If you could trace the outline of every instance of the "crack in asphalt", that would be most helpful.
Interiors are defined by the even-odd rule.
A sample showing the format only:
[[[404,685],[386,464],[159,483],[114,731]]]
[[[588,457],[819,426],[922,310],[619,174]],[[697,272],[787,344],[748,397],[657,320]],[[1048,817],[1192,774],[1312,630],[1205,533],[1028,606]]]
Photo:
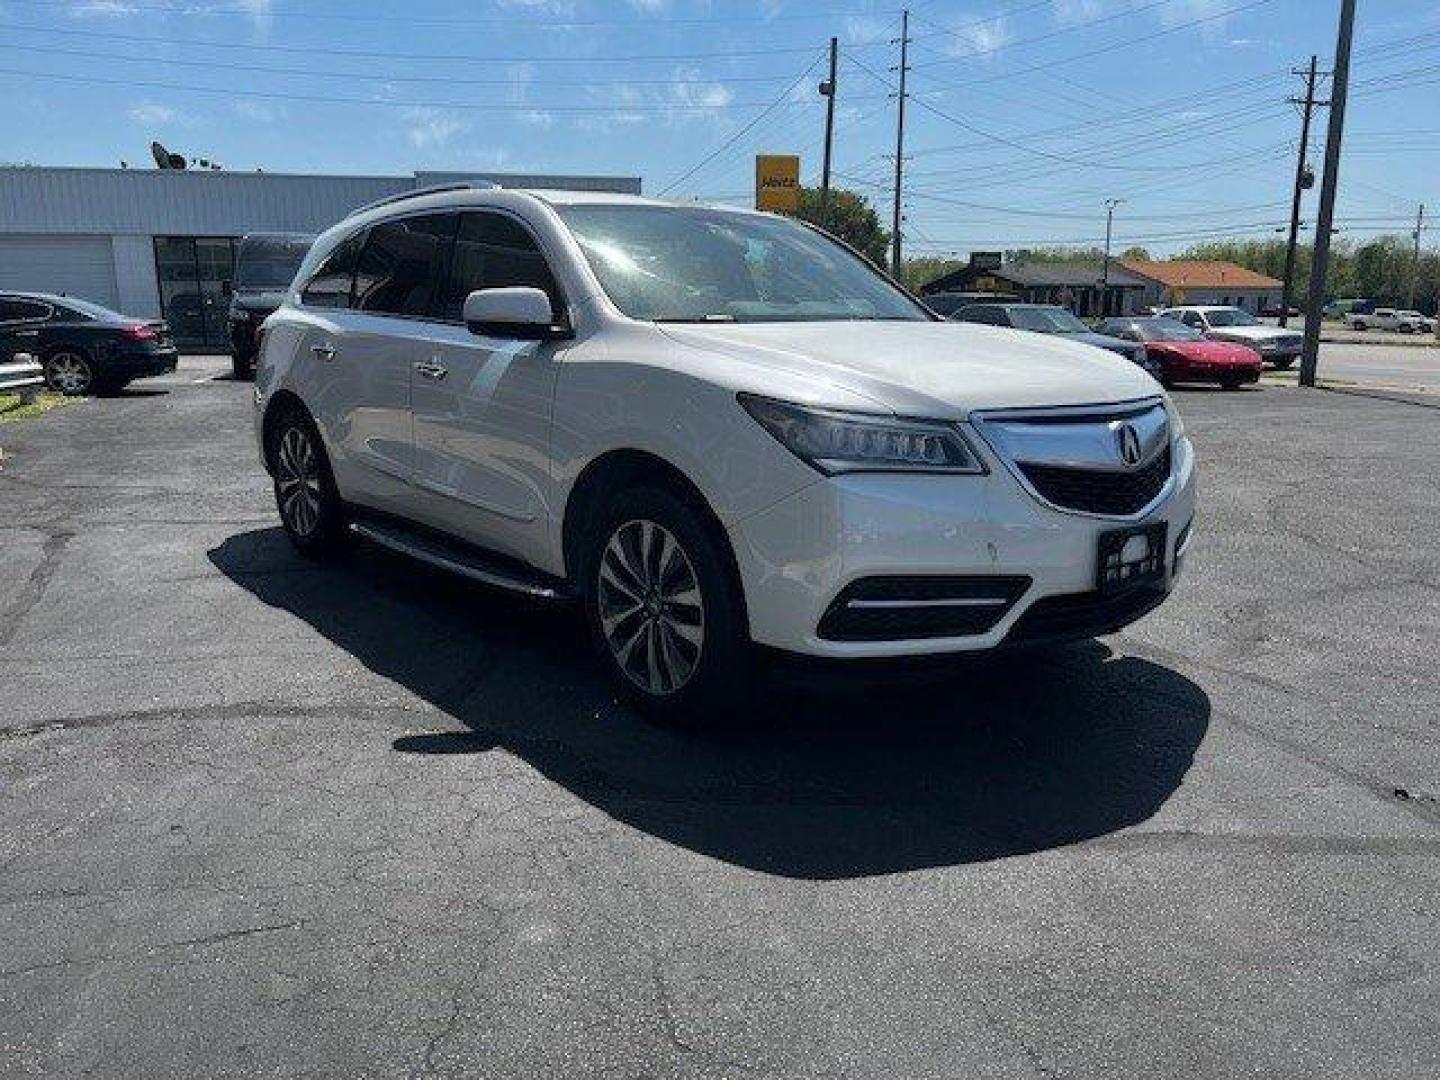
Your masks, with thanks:
[[[110,955],[64,958],[0,971],[0,979],[14,978],[43,971],[76,966],[99,966],[149,956],[158,951],[226,943],[231,941],[288,930],[303,930],[307,920],[299,919],[280,923],[234,929],[201,936],[160,943],[141,949]]]
[[[55,531],[47,534],[42,548],[41,559],[16,597],[7,607],[0,619],[0,648],[9,645],[18,631],[19,623],[41,600],[49,583],[57,572],[61,555],[75,533],[67,531]]]

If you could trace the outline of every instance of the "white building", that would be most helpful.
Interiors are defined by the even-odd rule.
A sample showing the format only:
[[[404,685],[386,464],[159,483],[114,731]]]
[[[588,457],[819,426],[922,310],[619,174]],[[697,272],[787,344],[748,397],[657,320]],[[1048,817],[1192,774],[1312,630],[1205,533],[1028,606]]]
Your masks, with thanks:
[[[183,170],[26,167],[0,167],[0,288],[69,294],[138,316],[167,318],[182,348],[226,348],[226,295],[233,273],[234,243],[250,232],[320,232],[363,204],[407,190],[460,181],[492,181],[508,187],[559,188],[640,193],[639,177],[416,172],[408,176],[337,176]]]

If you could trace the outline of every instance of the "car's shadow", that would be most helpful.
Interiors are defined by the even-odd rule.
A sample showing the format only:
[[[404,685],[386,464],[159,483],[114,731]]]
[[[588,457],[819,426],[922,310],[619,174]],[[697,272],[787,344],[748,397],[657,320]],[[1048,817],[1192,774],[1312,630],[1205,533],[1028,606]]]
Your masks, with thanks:
[[[295,614],[369,670],[395,681],[459,722],[459,729],[401,736],[394,750],[422,754],[484,753],[502,747],[617,820],[677,845],[753,869],[794,877],[831,879],[940,866],[1031,852],[1094,838],[1147,820],[1179,785],[1208,726],[1210,703],[1200,687],[1170,669],[1141,659],[1115,656],[1098,643],[964,664],[941,680],[888,676],[826,692],[788,680],[761,679],[753,708],[698,733],[657,728],[614,702],[572,607],[537,607],[374,549],[361,549],[335,565],[315,566],[295,557],[279,528],[235,534],[209,553],[214,566],[265,603]]]

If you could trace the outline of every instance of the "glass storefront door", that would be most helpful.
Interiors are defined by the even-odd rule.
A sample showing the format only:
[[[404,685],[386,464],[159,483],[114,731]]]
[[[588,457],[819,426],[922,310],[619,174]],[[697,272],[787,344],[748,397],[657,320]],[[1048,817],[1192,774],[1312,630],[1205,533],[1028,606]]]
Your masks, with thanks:
[[[229,348],[226,319],[233,279],[236,237],[156,237],[154,241],[159,289],[163,314],[179,349],[213,350],[222,351]]]

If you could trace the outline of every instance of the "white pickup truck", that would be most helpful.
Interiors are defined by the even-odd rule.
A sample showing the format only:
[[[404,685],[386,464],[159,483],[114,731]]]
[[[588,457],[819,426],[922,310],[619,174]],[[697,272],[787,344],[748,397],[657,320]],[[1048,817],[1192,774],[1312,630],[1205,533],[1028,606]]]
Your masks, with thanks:
[[[1376,308],[1372,313],[1352,313],[1345,318],[1350,329],[1359,330],[1375,329],[1397,331],[1403,333],[1423,332],[1426,328],[1426,320],[1417,312],[1400,310],[1389,308]]]

